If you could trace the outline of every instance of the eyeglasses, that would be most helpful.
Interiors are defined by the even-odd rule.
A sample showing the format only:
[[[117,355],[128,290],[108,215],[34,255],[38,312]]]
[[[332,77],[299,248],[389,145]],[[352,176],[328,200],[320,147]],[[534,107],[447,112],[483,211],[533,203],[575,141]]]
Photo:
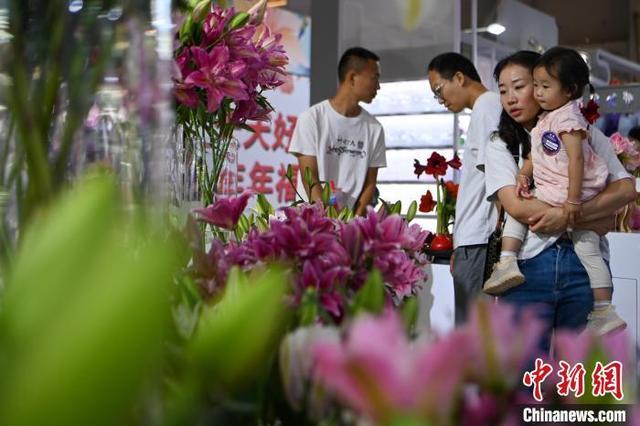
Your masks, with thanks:
[[[435,87],[433,88],[434,98],[436,100],[439,102],[444,102],[444,99],[442,95],[441,91],[444,86],[446,82],[446,81],[439,84]]]

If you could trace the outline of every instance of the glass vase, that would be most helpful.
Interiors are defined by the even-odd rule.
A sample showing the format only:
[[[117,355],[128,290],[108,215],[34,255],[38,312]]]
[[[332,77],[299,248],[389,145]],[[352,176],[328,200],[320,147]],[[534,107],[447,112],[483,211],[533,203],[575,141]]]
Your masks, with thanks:
[[[222,165],[216,191],[217,197],[229,197],[237,195],[238,189],[238,164],[239,144],[237,138],[232,138],[229,143]]]

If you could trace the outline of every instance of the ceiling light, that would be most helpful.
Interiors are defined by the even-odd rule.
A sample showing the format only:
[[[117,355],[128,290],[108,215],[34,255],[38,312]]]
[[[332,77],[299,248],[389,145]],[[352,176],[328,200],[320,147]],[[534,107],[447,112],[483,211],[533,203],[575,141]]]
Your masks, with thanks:
[[[505,26],[502,25],[498,23],[491,23],[490,25],[486,27],[486,31],[490,33],[495,35],[499,35],[503,33],[506,29]]]
[[[492,23],[486,27],[480,27],[476,28],[476,32],[478,33],[483,32],[487,32],[494,35],[499,35],[503,33],[506,29],[506,27],[501,24],[495,22],[493,23]],[[471,33],[473,29],[466,29],[462,31],[465,33]]]

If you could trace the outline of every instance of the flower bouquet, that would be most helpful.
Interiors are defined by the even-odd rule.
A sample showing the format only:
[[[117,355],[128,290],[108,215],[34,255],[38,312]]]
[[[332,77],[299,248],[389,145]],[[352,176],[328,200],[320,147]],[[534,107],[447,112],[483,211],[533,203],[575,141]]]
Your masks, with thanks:
[[[313,306],[312,322],[339,323],[350,314],[359,292],[373,276],[372,272],[375,268],[380,274],[381,299],[399,304],[415,295],[425,275],[422,269],[427,259],[420,251],[428,235],[418,224],[409,225],[400,215],[375,212],[371,207],[365,217],[354,218],[347,221],[334,217],[320,204],[302,204],[275,212],[262,195],[258,195],[255,212],[247,216],[241,214],[251,194],[245,192],[240,196],[216,200],[212,205],[194,212],[198,220],[220,228],[233,230],[235,239],[228,242],[218,239],[213,240],[207,253],[202,246],[196,248],[191,271],[192,278],[207,298],[214,298],[222,291],[232,268],[239,267],[245,271],[261,270],[266,264],[277,263],[286,264],[291,275],[291,306],[304,310],[304,306]]]
[[[195,173],[204,204],[209,206],[212,202],[233,132],[236,128],[251,129],[245,123],[249,120],[267,121],[273,108],[262,93],[283,85],[288,58],[280,42],[281,34],[272,34],[267,26],[261,23],[267,1],[261,0],[249,11],[236,13],[233,8],[224,9],[215,4],[212,8],[210,0],[201,0],[187,16],[177,35],[178,45],[174,52],[176,67],[174,79],[174,91],[177,102],[176,121],[185,142],[184,150],[198,158]],[[203,157],[210,155],[209,160]]]
[[[432,175],[436,183],[436,197],[435,201],[432,194],[429,189],[420,199],[419,211],[426,213],[436,210],[436,234],[430,242],[429,247],[430,251],[447,251],[453,249],[453,241],[448,227],[454,223],[455,215],[455,207],[459,185],[452,181],[444,181],[443,176],[445,177],[448,167],[459,169],[462,164],[456,153],[452,159],[448,161],[441,155],[434,151],[427,161],[427,165],[423,165],[416,159],[414,163],[415,173],[419,179],[422,173]]]

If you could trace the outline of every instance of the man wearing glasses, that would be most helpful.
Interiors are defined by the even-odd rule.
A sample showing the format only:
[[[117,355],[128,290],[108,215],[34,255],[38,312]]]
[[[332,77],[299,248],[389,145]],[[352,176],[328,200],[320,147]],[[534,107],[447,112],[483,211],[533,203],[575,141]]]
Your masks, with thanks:
[[[502,108],[498,94],[489,91],[482,83],[478,73],[471,61],[458,53],[451,52],[436,56],[428,65],[428,79],[435,98],[451,112],[457,113],[467,108],[472,110],[464,147],[462,174],[456,206],[456,218],[453,231],[454,245],[454,253],[451,260],[451,268],[454,284],[455,310],[455,324],[459,325],[466,322],[469,304],[476,297],[482,293],[483,280],[487,241],[495,226],[497,214],[492,204],[486,200],[484,168],[485,149],[493,132],[497,130]]]

